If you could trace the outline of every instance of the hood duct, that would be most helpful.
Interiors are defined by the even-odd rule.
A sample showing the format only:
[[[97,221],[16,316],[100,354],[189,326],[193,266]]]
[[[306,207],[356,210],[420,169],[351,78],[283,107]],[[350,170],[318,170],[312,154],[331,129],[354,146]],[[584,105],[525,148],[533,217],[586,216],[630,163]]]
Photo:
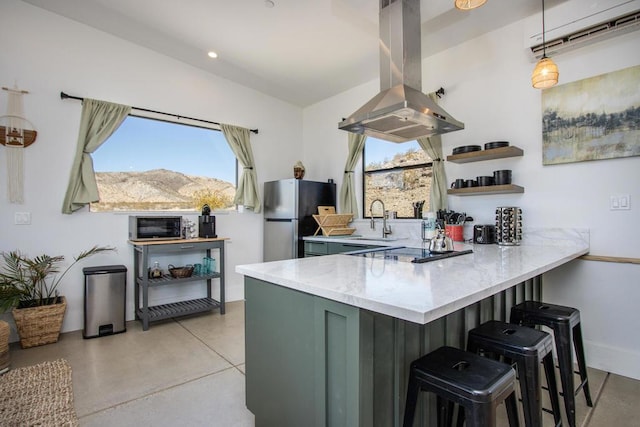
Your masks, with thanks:
[[[393,142],[403,142],[464,129],[464,124],[454,119],[428,96],[421,92],[421,35],[420,0],[380,0],[379,28],[380,36],[380,93],[346,119],[339,123],[339,129],[355,133],[362,134]]]

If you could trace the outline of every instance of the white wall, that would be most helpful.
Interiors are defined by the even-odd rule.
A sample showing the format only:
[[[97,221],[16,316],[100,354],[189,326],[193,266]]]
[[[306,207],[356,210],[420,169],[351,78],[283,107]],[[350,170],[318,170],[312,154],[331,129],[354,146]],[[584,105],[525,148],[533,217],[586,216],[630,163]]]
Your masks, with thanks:
[[[75,267],[66,278],[61,289],[69,304],[62,331],[83,329],[83,266],[113,264],[123,264],[128,267],[127,318],[133,319],[132,249],[127,243],[127,215],[83,211],[63,216],[61,209],[75,150],[81,109],[80,101],[60,100],[60,91],[83,97],[88,97],[252,128],[259,128],[259,134],[251,136],[259,182],[292,176],[292,166],[299,156],[302,136],[302,112],[299,108],[246,88],[86,26],[16,0],[2,0],[0,9],[0,85],[11,87],[15,84],[31,93],[24,97],[25,115],[36,127],[38,134],[36,142],[25,150],[25,201],[23,205],[8,204],[6,190],[6,150],[0,150],[0,252],[17,249],[31,255],[43,254],[62,255],[69,259],[96,244],[117,246],[117,253],[92,258]],[[230,238],[227,248],[227,293],[229,300],[243,299],[242,277],[234,272],[236,264],[262,262],[262,216],[251,213],[217,215],[217,234]],[[15,212],[32,212],[32,225],[14,225]],[[0,112],[6,109],[6,91],[0,91]],[[171,293],[166,291],[157,298],[171,298]]]
[[[530,76],[534,67],[523,47],[523,22],[518,22],[423,60],[423,90],[428,93],[444,86],[446,93],[440,104],[452,115],[465,123],[465,130],[443,135],[444,155],[450,155],[454,147],[506,139],[524,150],[524,157],[463,164],[445,163],[448,181],[491,174],[495,169],[513,169],[513,182],[526,188],[524,194],[465,197],[449,196],[449,208],[469,213],[480,223],[493,224],[495,206],[514,205],[522,207],[524,227],[560,226],[591,229],[591,254],[640,258],[640,157],[546,166],[542,166],[541,137],[541,92],[531,87]],[[640,339],[636,333],[635,306],[640,299],[640,266],[586,261],[575,261],[545,277],[545,300],[578,307],[581,311],[589,365],[640,379]],[[376,80],[309,107],[304,110],[305,163],[310,170],[321,170],[334,177],[339,187],[342,183],[342,172],[347,151],[347,135],[337,129],[337,123],[371,98],[380,89]],[[635,32],[555,57],[560,70],[560,84],[574,81],[640,64],[640,32]],[[609,194],[630,194],[632,211],[609,211]]]

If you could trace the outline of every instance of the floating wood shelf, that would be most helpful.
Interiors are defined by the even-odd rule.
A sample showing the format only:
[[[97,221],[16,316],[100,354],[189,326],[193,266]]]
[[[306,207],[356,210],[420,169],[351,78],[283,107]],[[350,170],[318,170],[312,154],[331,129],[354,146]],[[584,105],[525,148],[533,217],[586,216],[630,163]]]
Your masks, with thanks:
[[[447,161],[460,164],[465,163],[489,160],[513,157],[523,156],[523,150],[514,146],[508,146],[506,147],[502,147],[486,150],[458,154],[447,156]]]
[[[524,188],[517,185],[510,184],[508,185],[499,185],[487,186],[473,187],[457,189],[448,189],[446,194],[452,195],[463,196],[484,195],[499,194],[520,193],[524,193]]]

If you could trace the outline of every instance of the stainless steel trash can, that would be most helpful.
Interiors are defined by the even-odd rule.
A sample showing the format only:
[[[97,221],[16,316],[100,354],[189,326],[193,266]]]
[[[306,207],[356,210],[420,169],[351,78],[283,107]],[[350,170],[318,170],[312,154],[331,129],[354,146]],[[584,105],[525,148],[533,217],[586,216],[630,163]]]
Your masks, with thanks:
[[[112,265],[108,266],[98,266],[82,268],[85,277],[84,300],[84,324],[83,337],[88,339],[117,333],[126,332],[125,314],[126,300],[126,274],[127,270],[124,265]]]

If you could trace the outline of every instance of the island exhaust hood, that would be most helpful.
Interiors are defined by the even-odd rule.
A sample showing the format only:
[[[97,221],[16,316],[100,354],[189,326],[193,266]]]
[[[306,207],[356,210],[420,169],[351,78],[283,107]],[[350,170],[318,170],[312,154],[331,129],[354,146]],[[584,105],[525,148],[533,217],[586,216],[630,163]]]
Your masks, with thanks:
[[[392,142],[403,142],[464,129],[464,124],[454,119],[425,94],[421,92],[422,83],[421,74],[421,35],[420,0],[380,0],[379,26],[380,40],[380,92],[363,106],[346,119],[339,123],[339,129],[359,134],[363,134]]]

